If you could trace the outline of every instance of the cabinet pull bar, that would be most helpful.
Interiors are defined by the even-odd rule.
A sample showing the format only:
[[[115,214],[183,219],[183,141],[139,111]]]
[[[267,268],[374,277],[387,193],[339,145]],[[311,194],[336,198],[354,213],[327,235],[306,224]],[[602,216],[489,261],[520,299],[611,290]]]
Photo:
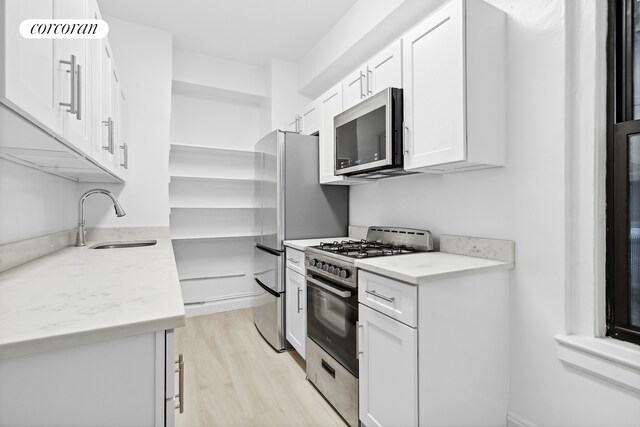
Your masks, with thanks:
[[[119,165],[127,169],[128,169],[128,145],[127,143],[123,143],[123,145],[120,145],[120,149],[124,150],[123,151],[124,157],[124,161]]]
[[[81,80],[81,75],[82,69],[80,64],[78,64],[77,67],[76,90],[76,99],[77,97],[76,106],[76,120],[82,120],[82,103]]]
[[[378,293],[374,290],[367,290],[369,289],[365,290],[365,293],[369,294],[382,299],[389,302],[394,302],[396,298],[392,297],[388,297]]]
[[[179,373],[179,385],[178,393],[174,398],[179,399],[179,403],[175,407],[175,409],[179,409],[179,413],[183,414],[184,410],[184,379],[185,375],[184,368],[185,370],[184,363],[184,358],[182,352],[179,356],[177,361],[175,362],[178,366],[178,368],[174,370],[175,373]]]
[[[110,154],[114,154],[113,139],[113,121],[111,117],[108,117],[106,121],[102,121],[103,125],[107,126],[108,130],[108,142],[107,146],[103,146],[102,148],[103,150],[107,150]]]
[[[367,65],[367,94],[371,95],[373,93],[371,88],[372,82],[373,72]]]
[[[293,257],[289,257],[288,259],[287,257],[287,260],[293,263],[298,264],[299,264],[299,261],[294,259]]]
[[[361,99],[365,97],[364,84],[364,75],[361,70],[360,73],[360,89]]]
[[[76,93],[76,56],[71,54],[70,60],[60,60],[61,64],[70,65],[70,103],[59,102],[60,106],[68,107],[67,112],[73,114],[77,114],[77,107],[76,100],[77,102]]]
[[[297,313],[299,313],[302,311],[300,295],[302,291],[302,290],[299,286],[297,289]]]
[[[361,340],[360,336],[361,332],[362,331],[364,326],[357,321],[356,324],[357,331],[356,338],[356,359],[360,359],[360,355],[363,355],[364,353],[361,349]]]

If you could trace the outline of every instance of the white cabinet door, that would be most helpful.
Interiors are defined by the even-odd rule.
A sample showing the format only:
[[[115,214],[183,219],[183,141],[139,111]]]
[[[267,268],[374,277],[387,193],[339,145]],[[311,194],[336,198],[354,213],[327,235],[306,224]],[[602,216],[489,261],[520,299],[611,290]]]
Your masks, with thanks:
[[[26,19],[53,19],[53,2],[49,0],[33,0],[25,1],[5,0],[0,2],[0,6],[3,10],[0,15],[5,21],[0,23],[1,41],[4,50],[0,66],[4,69],[4,78],[0,83],[0,96],[3,102],[31,118],[41,123],[53,131],[62,134],[62,117],[59,106],[54,98],[54,67],[58,67],[59,63],[54,63],[54,43],[52,39],[26,39],[19,34],[19,24]]]
[[[402,41],[398,40],[380,52],[369,61],[367,65],[367,79],[366,88],[367,96],[371,96],[388,87],[402,88]]]
[[[97,41],[97,52],[92,52],[95,54],[94,64],[99,71],[93,86],[93,97],[94,113],[92,119],[93,156],[100,161],[103,166],[107,166],[111,165],[113,156],[110,149],[110,143],[112,135],[111,128],[113,119],[111,109],[111,87],[112,83],[111,72],[112,67],[111,64],[112,59],[110,47],[106,38]]]
[[[91,71],[90,50],[91,42],[87,39],[57,39],[54,43],[54,90],[56,105],[60,102],[69,104],[73,103],[73,108],[78,112],[74,113],[70,112],[71,107],[61,107],[63,137],[69,142],[86,153],[91,155],[91,124],[90,119],[91,109],[90,98],[91,94],[90,87],[92,75]],[[54,18],[59,19],[88,19],[91,15],[89,9],[89,2],[85,0],[54,0]],[[75,67],[72,71],[70,62],[72,57]]]
[[[320,131],[321,116],[319,102],[320,101],[316,100],[304,108],[299,116],[299,131],[303,134],[308,135],[312,135]]]
[[[366,95],[365,90],[366,66],[363,66],[344,79],[342,83],[343,103],[343,110],[347,110],[361,101]]]
[[[305,355],[306,327],[306,284],[305,277],[301,274],[294,271],[286,267],[286,311],[287,315],[286,322],[286,337],[289,342],[304,359]]]
[[[294,119],[289,123],[286,125],[285,130],[291,132],[298,132],[299,130],[299,117],[296,115]]]
[[[405,141],[405,169],[409,170],[422,167],[465,160],[466,149],[465,132],[465,75],[464,70],[463,1],[453,1],[437,11],[403,37],[404,65],[404,118],[407,129]]]
[[[110,93],[111,99],[110,105],[111,109],[112,127],[113,125],[112,133],[113,132],[112,138],[110,163],[108,165],[112,171],[117,172],[119,171],[119,156],[118,151],[121,144],[120,140],[121,134],[120,112],[119,110],[121,102],[120,101],[121,96],[119,79],[117,71],[113,66],[114,62],[112,61]]]
[[[344,181],[343,177],[334,175],[335,132],[334,127],[334,117],[343,111],[342,105],[342,87],[339,83],[320,98],[321,118],[321,125],[319,141],[319,170],[320,174],[319,181],[322,184]]]
[[[367,427],[380,426],[418,426],[418,405],[417,330],[390,318],[359,303],[360,352],[359,363],[359,418]]]

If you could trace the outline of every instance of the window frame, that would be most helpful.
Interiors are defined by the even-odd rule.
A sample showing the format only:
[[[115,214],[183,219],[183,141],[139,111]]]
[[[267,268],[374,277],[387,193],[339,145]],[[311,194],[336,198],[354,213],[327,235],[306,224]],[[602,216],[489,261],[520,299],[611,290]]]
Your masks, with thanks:
[[[634,23],[633,4],[638,0],[609,0],[608,10],[607,61],[607,156],[606,197],[607,201],[606,218],[606,336],[640,345],[640,328],[630,324],[629,251],[628,180],[628,148],[627,139],[630,134],[640,134],[640,120],[633,120],[633,33]]]

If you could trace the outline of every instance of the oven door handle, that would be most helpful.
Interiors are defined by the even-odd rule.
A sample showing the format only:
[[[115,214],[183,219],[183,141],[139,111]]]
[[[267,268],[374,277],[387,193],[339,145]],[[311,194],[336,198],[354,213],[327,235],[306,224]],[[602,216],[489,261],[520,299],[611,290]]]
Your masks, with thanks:
[[[314,285],[315,285],[325,290],[343,298],[351,297],[351,291],[337,289],[336,287],[332,286],[321,281],[313,278],[307,275],[307,281]]]

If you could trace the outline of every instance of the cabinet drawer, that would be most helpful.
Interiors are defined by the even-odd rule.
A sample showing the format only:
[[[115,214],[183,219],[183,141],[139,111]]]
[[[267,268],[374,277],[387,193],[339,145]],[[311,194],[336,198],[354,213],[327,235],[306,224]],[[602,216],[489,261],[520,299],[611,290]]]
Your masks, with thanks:
[[[367,272],[359,269],[358,274],[358,297],[360,303],[400,321],[412,327],[417,327],[417,286],[412,285]]]
[[[286,250],[286,266],[299,273],[305,275],[304,256],[304,252],[294,249],[287,247]]]

